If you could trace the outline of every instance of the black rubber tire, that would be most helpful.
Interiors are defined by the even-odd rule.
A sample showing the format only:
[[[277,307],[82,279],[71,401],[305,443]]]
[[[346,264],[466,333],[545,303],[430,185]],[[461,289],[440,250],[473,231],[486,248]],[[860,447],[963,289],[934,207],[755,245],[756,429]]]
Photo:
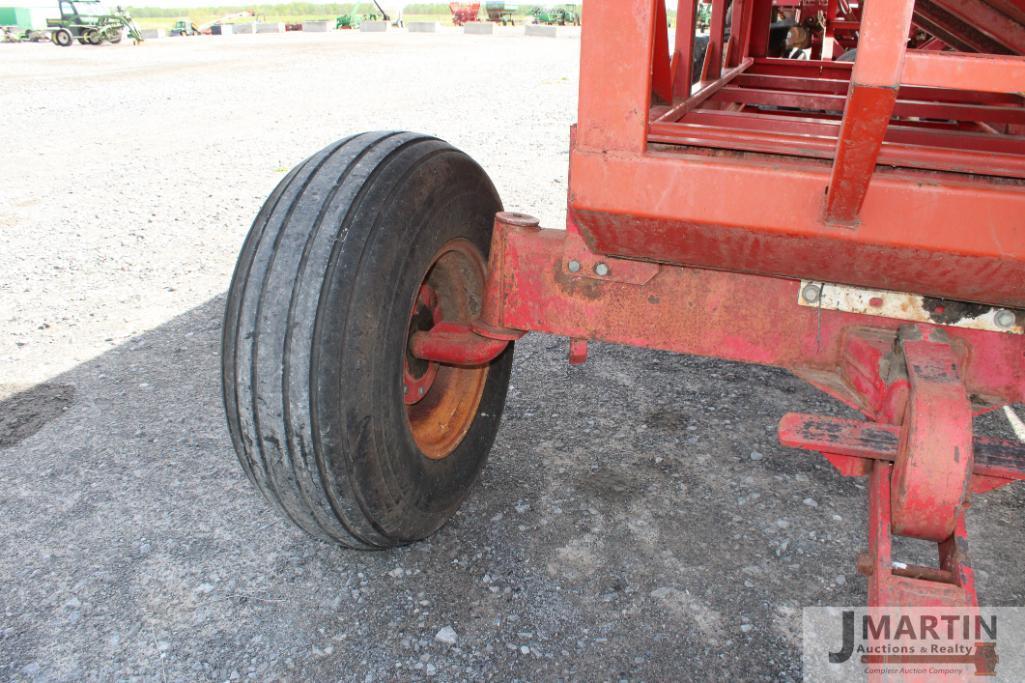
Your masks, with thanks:
[[[285,177],[263,205],[242,248],[227,298],[222,351],[222,379],[228,424],[238,457],[249,478],[273,506],[314,537],[355,548],[386,548],[423,539],[442,526],[465,499],[483,467],[497,431],[506,396],[512,359],[512,345],[490,365],[479,408],[465,436],[447,457],[434,461],[421,454],[410,431],[401,392],[402,367],[411,305],[434,256],[442,246],[456,237],[470,241],[487,260],[494,214],[502,209],[497,192],[486,174],[471,158],[438,139],[412,133],[376,132],[349,137],[312,156]]]
[[[73,43],[73,38],[70,32],[65,29],[59,29],[54,34],[53,42],[62,47],[70,47]]]

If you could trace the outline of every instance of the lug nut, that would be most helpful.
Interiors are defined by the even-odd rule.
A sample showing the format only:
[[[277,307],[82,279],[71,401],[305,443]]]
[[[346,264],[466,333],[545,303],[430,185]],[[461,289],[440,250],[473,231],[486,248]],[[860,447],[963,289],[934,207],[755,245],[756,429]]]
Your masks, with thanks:
[[[1014,325],[1016,316],[1012,311],[1004,309],[996,311],[994,317],[994,321],[997,327],[1004,329],[1009,329]]]
[[[814,284],[807,284],[802,290],[802,296],[807,303],[816,303],[820,300],[821,294],[821,286]]]
[[[418,394],[419,396],[423,396],[425,392],[423,387],[419,387],[418,390]]]
[[[609,268],[604,262],[600,262],[595,265],[594,270],[597,275],[602,276],[607,276],[609,273]]]
[[[403,393],[404,395],[408,393],[408,385],[404,384],[403,385]]]
[[[567,265],[568,270],[572,273],[576,273],[580,271],[581,265],[579,261],[575,260],[570,260]]]

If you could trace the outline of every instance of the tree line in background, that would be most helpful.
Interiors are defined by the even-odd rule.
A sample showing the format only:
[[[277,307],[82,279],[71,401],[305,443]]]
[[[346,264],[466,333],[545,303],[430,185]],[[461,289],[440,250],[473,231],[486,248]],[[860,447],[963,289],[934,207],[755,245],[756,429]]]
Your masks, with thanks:
[[[257,15],[288,16],[328,15],[339,15],[372,10],[373,6],[372,2],[354,3],[327,3],[293,2],[284,4],[276,4],[252,5],[247,7],[233,6],[217,6],[180,8],[134,7],[129,6],[128,10],[133,17],[142,18],[156,18],[185,16],[191,13],[207,15],[227,15],[249,9]],[[449,15],[449,7],[447,3],[419,3],[406,5],[404,12],[409,15]],[[521,12],[527,13],[535,3],[510,3],[517,4]],[[391,10],[388,0],[379,0],[386,10]],[[559,5],[579,11],[579,5],[567,4]]]

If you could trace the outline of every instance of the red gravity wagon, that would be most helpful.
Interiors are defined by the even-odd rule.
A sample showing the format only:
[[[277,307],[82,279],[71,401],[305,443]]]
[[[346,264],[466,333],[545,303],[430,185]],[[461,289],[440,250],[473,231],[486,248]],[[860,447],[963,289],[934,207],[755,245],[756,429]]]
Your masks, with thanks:
[[[543,229],[531,216],[506,212],[487,174],[471,158],[437,138],[406,132],[373,132],[348,137],[311,156],[284,179],[264,204],[244,244],[228,297],[223,343],[223,392],[234,446],[251,481],[278,510],[315,537],[355,548],[386,548],[424,538],[446,523],[477,479],[499,426],[517,339],[530,331],[567,337],[569,363],[584,362],[589,339],[782,367],[863,414],[862,421],[791,413],[778,426],[783,445],[822,453],[843,476],[868,477],[869,530],[858,568],[869,577],[868,603],[875,606],[973,606],[977,600],[966,540],[965,515],[973,497],[1025,477],[1023,444],[973,436],[973,417],[1025,398],[1025,0],[713,0],[709,31],[697,31],[698,3],[679,0],[676,32],[668,30],[664,0],[595,0],[584,5],[578,122],[571,131],[567,229]],[[936,543],[935,565],[894,563],[890,544],[897,535]]]

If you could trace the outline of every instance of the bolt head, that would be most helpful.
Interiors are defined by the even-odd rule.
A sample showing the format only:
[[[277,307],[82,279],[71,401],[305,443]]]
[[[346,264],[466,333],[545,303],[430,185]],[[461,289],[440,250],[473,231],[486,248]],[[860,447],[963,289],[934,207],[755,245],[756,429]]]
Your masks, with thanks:
[[[403,385],[403,393],[404,395],[408,393],[408,385],[404,384]]]
[[[814,284],[807,284],[802,290],[802,298],[809,303],[817,303],[821,297],[821,286]]]
[[[602,276],[607,276],[610,271],[608,265],[602,262],[600,262],[595,265],[594,270],[597,275]]]
[[[994,316],[994,322],[999,328],[1008,329],[1014,325],[1016,316],[1012,311],[1004,309],[996,312]]]
[[[580,271],[581,265],[579,261],[575,260],[570,260],[567,265],[568,270],[572,273],[576,273]]]
[[[425,392],[423,387],[419,387],[418,390],[418,394],[419,396],[423,396]]]

